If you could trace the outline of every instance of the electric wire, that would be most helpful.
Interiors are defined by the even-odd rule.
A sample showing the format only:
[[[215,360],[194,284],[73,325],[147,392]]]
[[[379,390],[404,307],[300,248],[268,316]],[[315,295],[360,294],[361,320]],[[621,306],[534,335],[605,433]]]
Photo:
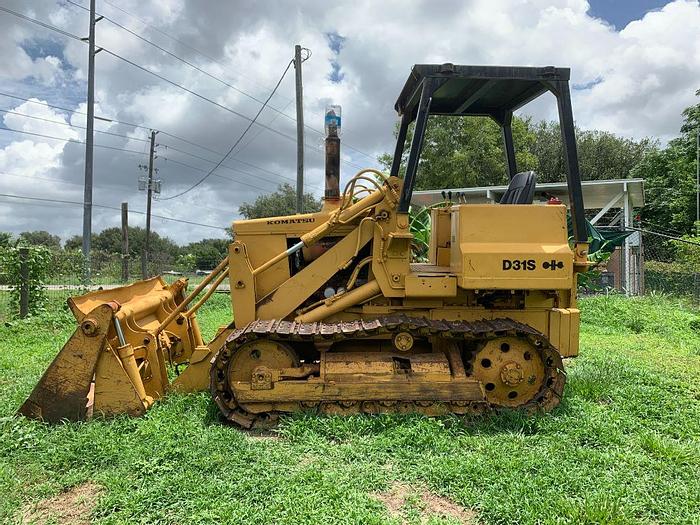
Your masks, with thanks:
[[[100,46],[100,50],[107,54],[159,79],[193,95],[222,109],[248,121],[253,123],[253,119],[229,107],[184,86],[126,58],[106,48]],[[0,10],[59,33],[84,43],[84,42],[79,36],[66,32],[55,26],[44,23],[38,20],[21,14],[15,11],[0,6]],[[260,126],[269,131],[296,143],[296,138],[282,132],[264,124],[255,122]],[[305,147],[317,153],[321,154],[321,152],[313,148],[309,144],[304,144]],[[345,162],[351,165],[348,160]],[[353,167],[360,167],[355,165]]]
[[[49,139],[77,144],[85,144],[85,141],[80,140],[54,136],[40,133],[32,132],[6,127],[0,127],[0,131],[6,131]],[[140,155],[146,155],[146,153],[140,151],[99,144],[93,144],[95,147]]]
[[[202,68],[155,43],[109,17],[103,14],[97,13],[104,19],[142,41],[148,44],[171,57],[183,63],[214,80],[243,95],[258,103],[263,104],[263,101],[221,78],[208,72]],[[296,122],[296,118],[273,106],[268,104],[268,108],[293,122]],[[343,143],[345,147],[376,161],[375,157],[367,153],[356,148],[348,143]],[[324,132],[304,123],[304,128],[320,135],[325,136]],[[86,11],[90,10],[86,7],[81,5],[71,0],[65,0],[69,3]]]
[[[84,41],[79,36],[64,30],[52,25],[33,18],[27,16],[3,6],[0,6],[0,11],[6,12],[24,20],[30,22],[61,34],[66,37],[82,42]]]
[[[76,182],[54,178],[35,176],[37,175],[16,174],[0,171],[0,175],[19,178],[56,183],[62,185],[70,185],[84,187],[84,182]],[[216,208],[198,203],[196,208],[201,208],[223,213],[230,214],[232,213],[230,209]]]
[[[272,180],[261,176],[260,175],[251,173],[225,164],[221,164],[220,167],[226,169],[263,180],[263,181],[278,185],[279,181]],[[216,161],[211,160],[201,156],[193,154],[183,150],[164,144],[159,144],[167,150],[169,150],[201,160],[211,164],[216,164]],[[206,172],[206,170],[197,168],[198,171]],[[292,178],[284,177],[290,180]],[[175,162],[172,158],[173,162]]]
[[[41,133],[25,131],[7,127],[0,127],[0,131],[7,131],[64,142],[78,144],[85,144],[85,142],[78,139],[70,139]],[[147,156],[149,152],[116,147],[100,144],[94,144],[94,147],[129,153],[143,156]],[[220,176],[220,178],[239,184],[251,187],[268,193],[271,190],[241,180],[223,176]],[[180,165],[194,171],[206,173],[206,170],[166,157],[158,157],[171,163]],[[269,179],[263,178],[258,175],[247,172],[225,165],[220,165],[222,167],[254,177],[257,177],[273,184],[278,184],[277,181],[273,181]],[[163,201],[168,199],[159,199]],[[213,163],[215,161],[208,161]]]
[[[65,204],[76,205],[83,207],[84,203],[83,202],[60,199],[46,198],[12,194],[0,193],[0,197],[12,198],[16,199]],[[181,219],[154,214],[150,215],[155,218],[186,224],[221,230],[227,230],[227,227],[218,226]],[[121,208],[113,206],[103,205],[93,203],[93,207],[112,210],[121,211]],[[141,215],[146,215],[146,212],[129,209],[129,213],[133,213]]]
[[[59,110],[82,115],[87,113],[76,110],[46,103],[38,100],[18,96],[0,91],[0,95],[14,99],[48,107]],[[211,148],[184,138],[178,135],[162,130],[157,130],[161,135],[165,135],[185,143],[215,154],[220,157],[223,153]],[[95,116],[96,119],[113,123],[145,130],[150,130],[155,128],[123,121],[111,118]],[[281,174],[240,159],[233,157],[230,160],[241,163],[248,166],[281,178],[287,178],[294,180]],[[148,138],[142,140],[149,142]]]
[[[21,116],[27,118],[70,127],[85,130],[86,127],[68,122],[49,119],[42,117],[30,115],[23,113],[10,110],[4,108],[0,108],[0,112],[10,114]],[[127,135],[111,132],[98,130],[94,130],[94,132],[140,142],[150,143],[150,140],[136,137],[131,137]]]
[[[217,168],[223,164],[223,163],[243,139],[261,114],[278,89],[294,61],[290,60],[279,79],[277,83],[253,119],[223,157],[217,162],[215,166],[210,169],[208,173],[189,188],[172,196],[162,198],[159,200],[170,200],[181,196],[196,188],[205,181],[208,177],[212,175]]]
[[[55,124],[81,129],[87,129],[83,126],[77,125],[62,121],[58,121],[41,117],[29,115],[22,113],[0,108],[0,112],[11,114]],[[195,158],[199,159],[212,164],[217,162],[167,144],[160,143],[159,146],[163,146],[167,149]],[[256,177],[267,182],[277,185],[279,182],[236,168],[222,164],[221,167],[253,177]],[[151,140],[134,137],[130,137],[126,135],[104,131],[96,130],[94,132],[141,142],[148,144]],[[56,140],[64,140],[57,137],[52,137],[47,135],[46,138],[52,138]],[[281,176],[292,181],[294,180],[290,177]],[[144,150],[143,155],[147,154]],[[6,128],[9,130],[12,128]]]
[[[184,167],[191,170],[212,175],[209,170],[199,168],[183,162],[166,157],[162,156],[158,159]],[[234,182],[260,190],[264,192],[268,192],[271,190],[268,188],[264,188],[248,182],[228,177],[219,174],[213,173],[214,176]],[[157,200],[168,200],[175,197],[170,197],[168,198],[160,198]]]
[[[257,118],[276,91],[293,61],[289,63],[282,77],[269,97],[253,119],[250,118],[228,107],[185,87],[126,58],[101,46],[100,50],[164,81],[193,95],[249,121],[250,123],[237,142],[221,160],[225,160],[251,127],[255,124],[274,133],[287,138],[295,143],[297,139],[268,126],[257,122]],[[80,37],[51,25],[42,22],[34,18],[28,17],[10,9],[0,6],[0,10],[59,33],[63,35],[79,41],[84,42]],[[202,183],[218,166],[215,166],[210,173],[192,187],[184,192],[185,193]],[[83,143],[85,142],[68,139],[61,139],[56,137],[46,136],[44,137],[69,142]],[[103,145],[104,148],[120,150],[135,153],[133,150],[128,150]],[[343,160],[343,162],[357,168],[361,167],[349,161]],[[32,133],[5,128],[9,130],[27,134]],[[176,197],[182,194],[164,198],[161,200],[168,200]],[[321,154],[321,152],[312,148],[311,151]],[[41,136],[39,133],[34,135]]]

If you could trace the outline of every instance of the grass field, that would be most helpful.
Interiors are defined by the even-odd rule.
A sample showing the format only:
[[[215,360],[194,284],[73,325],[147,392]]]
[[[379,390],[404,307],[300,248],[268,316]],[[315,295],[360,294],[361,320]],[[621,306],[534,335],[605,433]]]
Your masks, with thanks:
[[[208,394],[169,397],[140,419],[123,418],[51,427],[12,416],[68,335],[72,321],[66,314],[19,322],[0,328],[0,523],[156,523],[160,524],[439,523],[700,523],[700,313],[686,304],[669,298],[594,297],[583,300],[581,356],[568,364],[569,380],[562,405],[554,413],[527,419],[511,412],[471,421],[454,418],[430,419],[416,416],[334,417],[295,416],[284,420],[275,435],[255,436],[221,424]],[[227,298],[219,295],[199,316],[208,335],[229,318]]]

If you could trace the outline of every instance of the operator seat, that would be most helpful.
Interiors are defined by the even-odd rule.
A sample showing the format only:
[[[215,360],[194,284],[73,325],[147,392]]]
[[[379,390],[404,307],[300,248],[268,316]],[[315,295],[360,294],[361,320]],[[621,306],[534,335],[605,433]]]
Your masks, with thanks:
[[[499,201],[500,204],[533,204],[536,182],[536,175],[534,171],[528,171],[516,174],[511,180],[507,189]]]

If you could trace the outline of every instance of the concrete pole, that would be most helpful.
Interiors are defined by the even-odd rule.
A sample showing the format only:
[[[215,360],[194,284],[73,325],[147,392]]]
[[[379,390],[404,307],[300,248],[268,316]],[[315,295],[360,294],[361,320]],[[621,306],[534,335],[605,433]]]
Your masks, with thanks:
[[[304,166],[304,126],[303,103],[302,70],[301,46],[296,44],[294,59],[296,91],[296,113],[297,135],[297,172],[296,195],[296,213],[303,213],[303,188]]]
[[[151,131],[150,144],[149,164],[148,169],[147,194],[146,226],[145,243],[141,262],[142,278],[145,279],[148,277],[148,270],[147,265],[149,260],[150,240],[151,218],[152,195],[154,162],[155,144],[156,131]]]
[[[95,9],[95,0],[90,0],[90,12],[88,46],[88,73],[86,137],[84,189],[83,234],[82,252],[84,259],[84,270],[83,279],[85,284],[89,284],[91,276],[91,262],[90,258],[91,246],[93,178],[93,150],[94,116],[94,69],[95,47],[95,26],[96,22]]]

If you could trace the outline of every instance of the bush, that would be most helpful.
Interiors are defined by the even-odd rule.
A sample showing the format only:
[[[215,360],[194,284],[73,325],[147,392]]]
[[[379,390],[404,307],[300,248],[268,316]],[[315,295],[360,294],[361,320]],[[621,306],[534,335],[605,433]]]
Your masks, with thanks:
[[[0,251],[0,273],[6,283],[10,288],[10,298],[13,309],[19,311],[21,289],[25,284],[28,290],[28,305],[30,314],[38,312],[46,303],[45,281],[52,265],[51,251],[44,247],[35,246],[33,247],[13,247],[5,248]],[[24,283],[22,277],[20,252],[23,248],[27,250],[27,257],[26,262],[27,266],[28,282]]]

